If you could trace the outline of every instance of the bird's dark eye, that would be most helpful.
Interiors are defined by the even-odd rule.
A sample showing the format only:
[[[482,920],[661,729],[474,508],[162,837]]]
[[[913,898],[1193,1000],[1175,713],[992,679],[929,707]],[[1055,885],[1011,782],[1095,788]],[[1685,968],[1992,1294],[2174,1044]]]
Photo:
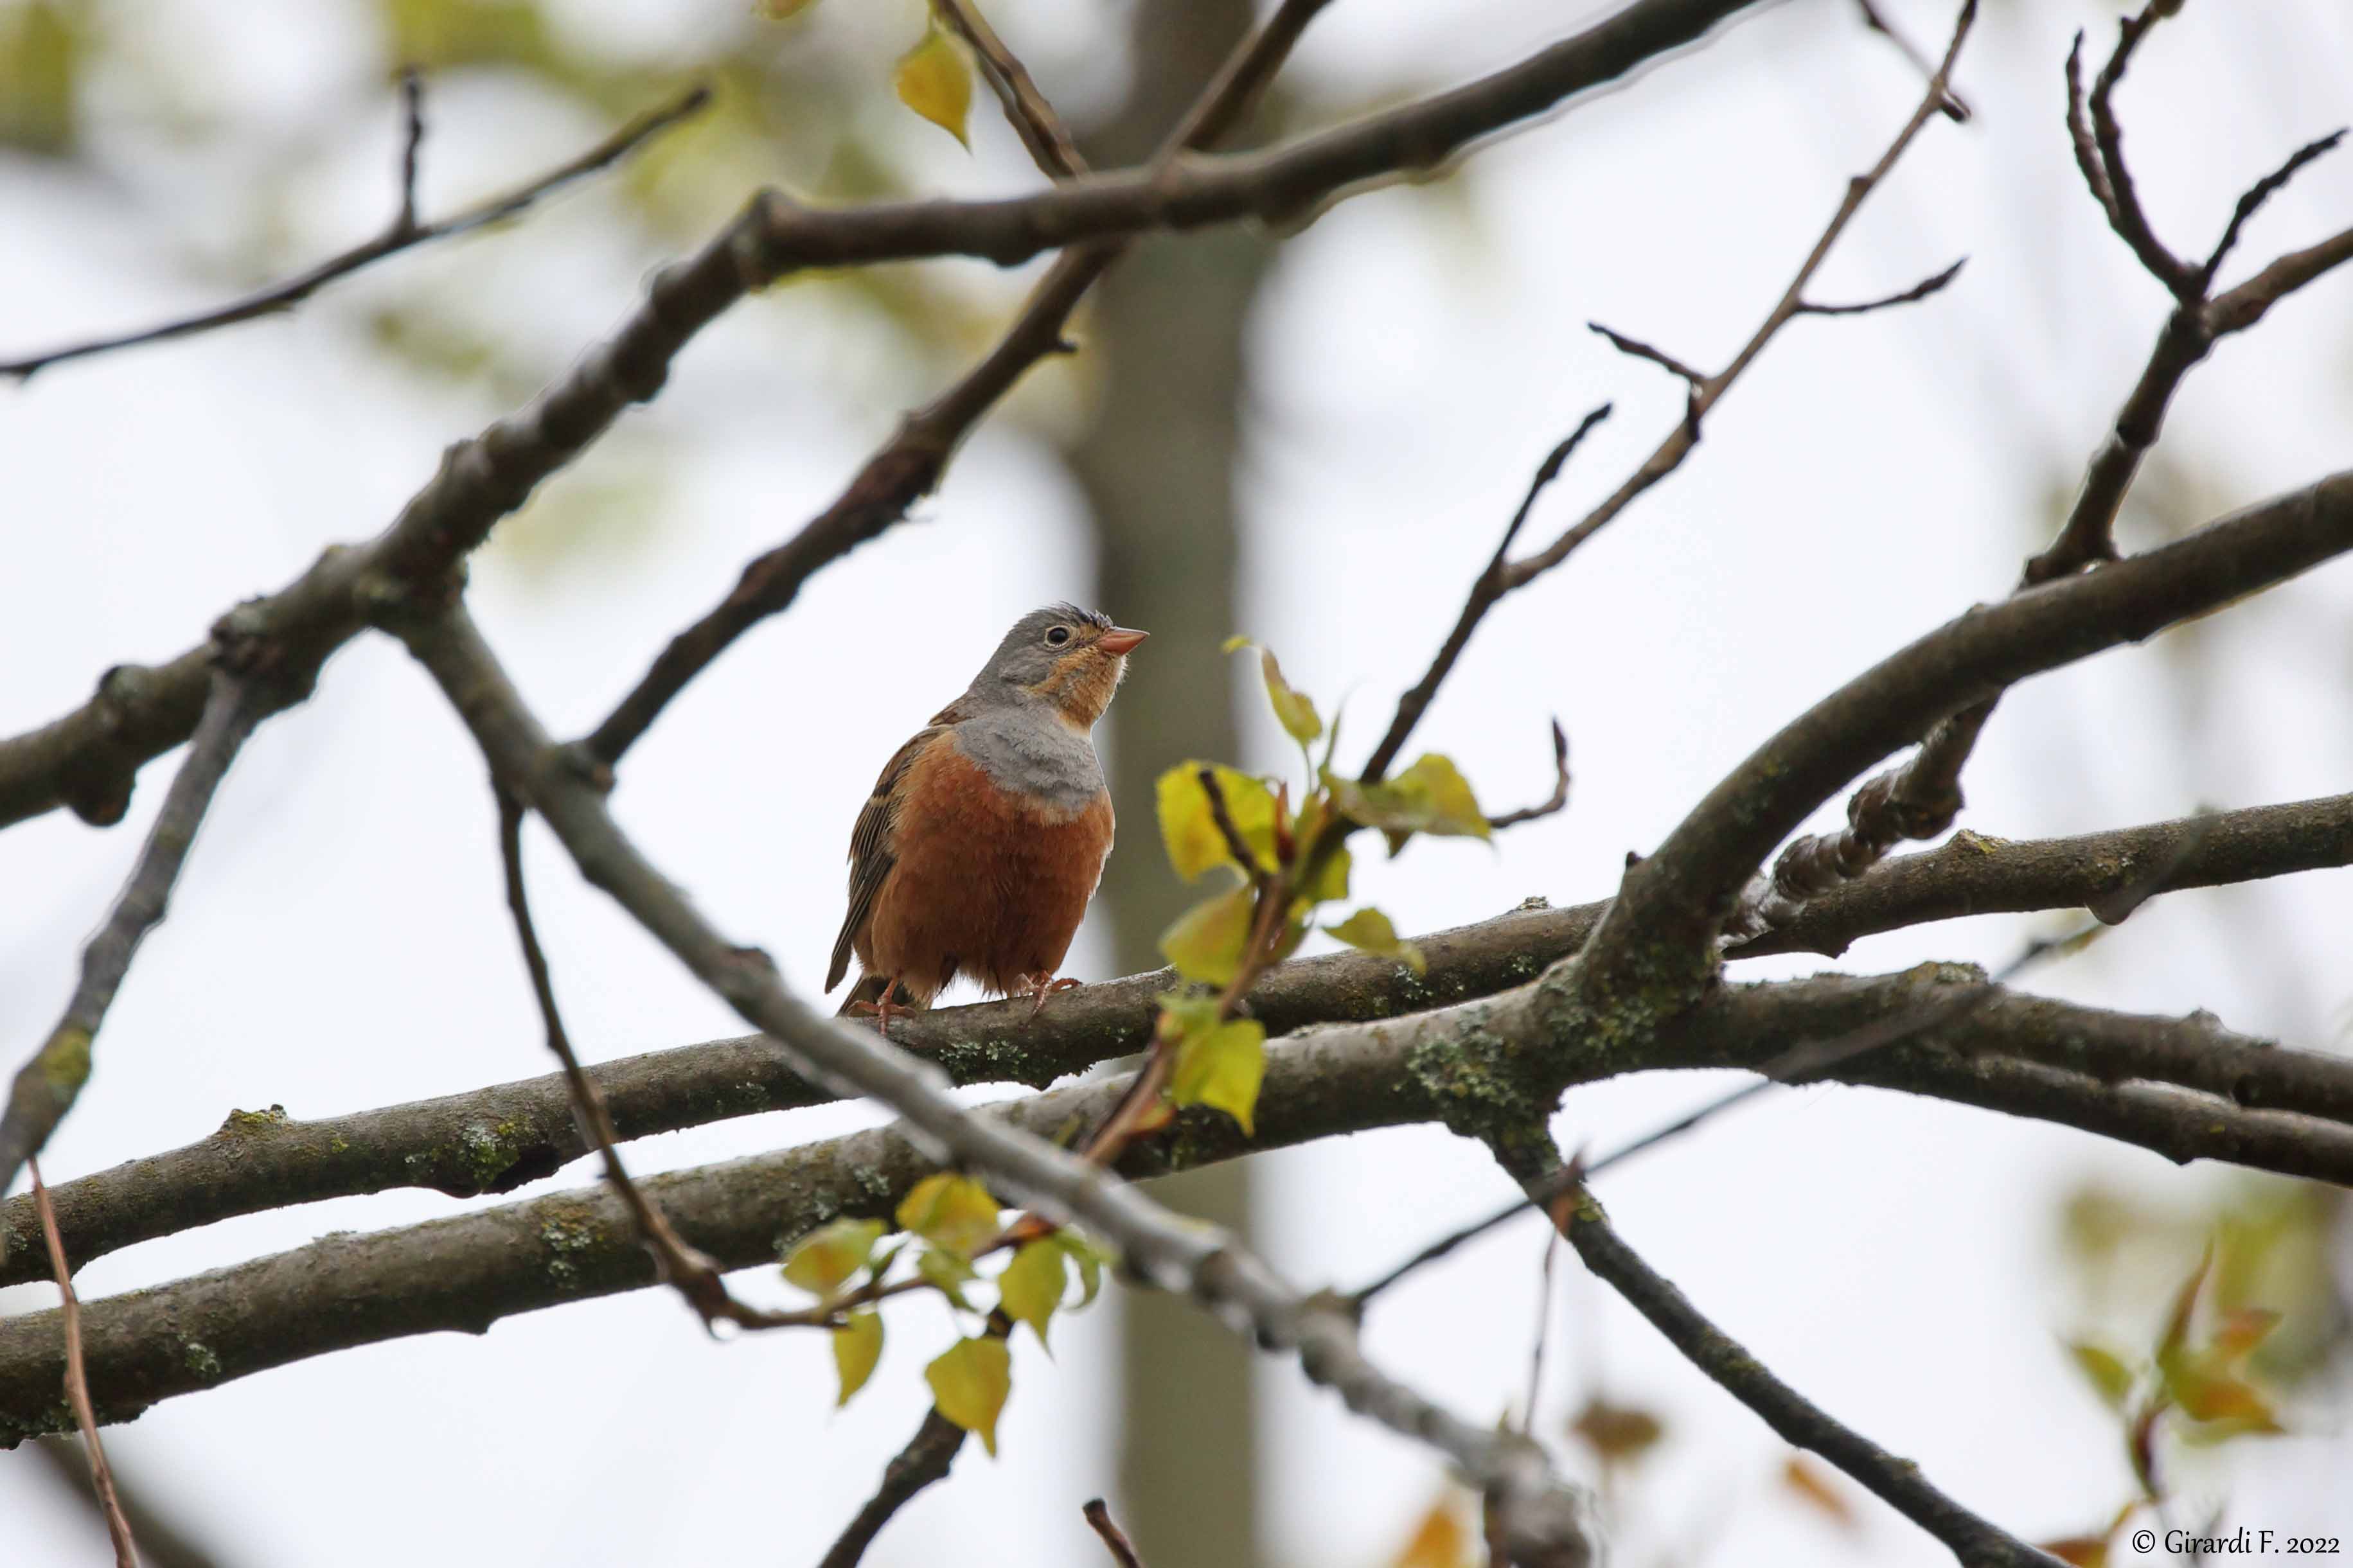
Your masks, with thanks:
[[[1057,647],[1063,646],[1070,641],[1072,634],[1067,626],[1056,626],[1047,631],[1044,639],[1047,646]]]

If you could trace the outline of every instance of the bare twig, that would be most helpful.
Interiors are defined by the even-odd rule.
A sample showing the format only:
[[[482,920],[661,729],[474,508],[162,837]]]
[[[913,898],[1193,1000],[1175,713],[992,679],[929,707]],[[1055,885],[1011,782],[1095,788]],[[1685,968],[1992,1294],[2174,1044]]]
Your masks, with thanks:
[[[1588,413],[1570,434],[1554,447],[1537,469],[1488,563],[1475,581],[1454,626],[1420,680],[1401,697],[1388,730],[1367,760],[1360,776],[1363,783],[1376,783],[1384,778],[1485,615],[1500,600],[1530,579],[1513,576],[1508,552],[1526,522],[1539,496],[1555,480],[1589,432],[1612,413],[1612,405],[1606,403]]]
[[[225,1556],[143,1498],[135,1479],[116,1475],[115,1492],[136,1542],[144,1568],[229,1568]],[[27,1446],[49,1467],[52,1479],[94,1514],[102,1514],[102,1504],[92,1479],[85,1446],[64,1436],[51,1436]]]
[[[1927,1480],[1917,1464],[1890,1453],[1812,1404],[1700,1313],[1673,1284],[1648,1266],[1618,1235],[1598,1201],[1581,1187],[1554,1211],[1559,1230],[1594,1274],[1612,1286],[1701,1371],[1754,1411],[1786,1441],[1821,1456],[1950,1549],[1965,1568],[2055,1568],[2057,1561],[1963,1507]]]
[[[2112,94],[2125,75],[2134,52],[2157,20],[2179,9],[2178,0],[2151,0],[2138,15],[2119,19],[2117,46],[2094,81],[2089,96],[2090,137],[2104,174],[2105,207],[2113,228],[2140,260],[2146,269],[2186,302],[2195,297],[2197,271],[2172,254],[2157,237],[2142,207],[2121,150],[2121,131],[2113,110]],[[2073,79],[2076,56],[2072,49],[2069,62],[2071,108],[2078,96]]]
[[[1510,810],[1489,819],[1491,828],[1504,828],[1549,816],[1566,808],[1572,783],[1568,762],[1567,738],[1558,720],[1551,721],[1551,733],[1556,768],[1556,784],[1553,792],[1545,801],[1535,805]]]
[[[327,285],[403,250],[489,226],[518,214],[554,193],[622,161],[661,132],[700,111],[710,100],[710,89],[700,86],[667,105],[638,117],[588,151],[522,185],[430,223],[420,223],[416,213],[417,161],[424,132],[419,78],[413,69],[403,74],[404,139],[400,161],[398,206],[379,235],[298,275],[214,309],[153,327],[83,342],[0,363],[0,374],[22,380],[52,364],[117,350],[187,336],[288,310]]]
[[[69,1264],[36,1158],[29,1159],[32,1195],[41,1214],[43,1231],[55,1279],[61,1297],[61,1320],[65,1342],[65,1388],[88,1455],[90,1478],[112,1543],[117,1568],[139,1568],[138,1554],[130,1522],[125,1517],[100,1438],[89,1387],[83,1352],[79,1307]]]
[[[1126,1535],[1112,1518],[1105,1500],[1098,1498],[1082,1504],[1082,1513],[1087,1522],[1103,1541],[1119,1568],[1145,1568],[1145,1564]]]
[[[164,919],[172,889],[216,789],[247,737],[276,703],[269,684],[217,668],[195,737],[127,881],[104,922],[83,948],[79,981],[58,1024],[16,1075],[5,1110],[0,1112],[0,1191],[5,1191],[26,1161],[39,1151],[73,1105],[91,1069],[95,1039],[144,936]]]
[[[985,79],[999,99],[1007,118],[1043,173],[1052,179],[1069,179],[1087,172],[1087,163],[1078,151],[1066,124],[1037,86],[1029,73],[969,0],[932,0],[933,13],[969,45],[981,62]]]
[[[1800,300],[1796,314],[1831,317],[1860,315],[1925,300],[1939,291],[1954,280],[1966,264],[1966,256],[1908,289],[1871,300],[1856,303],[1828,305]]]
[[[2210,289],[2221,264],[2235,245],[2244,225],[2269,198],[2285,186],[2305,166],[2335,149],[2348,133],[2347,129],[2340,129],[2297,148],[2279,168],[2259,181],[2240,197],[2219,241],[2199,271],[2199,289],[2201,296]]]
[[[835,1321],[839,1306],[791,1312],[776,1312],[751,1307],[733,1298],[715,1262],[682,1240],[662,1213],[630,1177],[616,1148],[617,1135],[603,1097],[594,1079],[584,1070],[569,1041],[553,989],[552,974],[530,910],[521,843],[523,806],[503,788],[497,790],[505,896],[552,1054],[558,1058],[583,1141],[598,1152],[607,1182],[627,1208],[638,1238],[655,1262],[658,1278],[671,1285],[702,1319],[708,1331],[723,1320],[748,1329],[826,1325]]]
[[[1704,419],[1786,323],[1802,312],[1805,289],[1862,205],[1885,178],[1922,129],[1945,102],[1950,73],[1976,16],[1976,0],[1964,0],[1950,43],[1916,110],[1872,169],[1849,181],[1836,211],[1785,291],[1762,323],[1724,369],[1712,375],[1697,374],[1689,365],[1650,345],[1594,322],[1592,327],[1623,353],[1656,363],[1684,380],[1691,388],[1683,420],[1619,488],[1543,550],[1509,565],[1506,575],[1514,585],[1555,567],[1623,511],[1637,498],[1672,473],[1699,444]]]
[[[1865,26],[1888,39],[1911,65],[1925,77],[1933,73],[1936,65],[1908,37],[1888,23],[1873,0],[1856,0]],[[1948,87],[1940,109],[1947,117],[1957,123],[1966,123],[1971,119],[1973,111],[1967,102]]]
[[[877,1489],[822,1558],[818,1568],[856,1568],[868,1546],[902,1507],[924,1489],[945,1478],[965,1440],[965,1431],[934,1408],[928,1410],[914,1436],[886,1466]]]

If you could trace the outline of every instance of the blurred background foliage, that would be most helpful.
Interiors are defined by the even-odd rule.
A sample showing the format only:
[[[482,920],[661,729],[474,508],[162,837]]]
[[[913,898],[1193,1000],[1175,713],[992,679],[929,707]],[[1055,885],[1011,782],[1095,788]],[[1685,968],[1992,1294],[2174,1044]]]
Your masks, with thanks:
[[[392,210],[401,68],[426,72],[425,209],[428,214],[527,178],[695,79],[716,86],[713,106],[607,179],[504,235],[385,267],[303,307],[343,328],[459,426],[509,409],[544,384],[617,307],[614,279],[641,274],[704,238],[761,184],[833,203],[1023,189],[1035,182],[976,94],[974,157],[893,100],[892,66],[926,30],[923,0],[835,0],[763,13],[744,0],[629,8],[574,0],[371,0],[154,21],[128,0],[0,0],[0,143],[153,217],[153,240],[205,299],[265,284],[373,232]],[[1180,757],[1240,754],[1233,705],[1197,698],[1233,689],[1216,647],[1238,626],[1236,483],[1251,394],[1246,331],[1271,253],[1265,237],[1239,230],[1138,247],[1076,323],[1087,352],[1050,361],[994,416],[1064,467],[1092,518],[1102,603],[1162,636],[1113,715],[1123,818],[1149,822],[1148,781]],[[2234,1178],[2189,1205],[2100,1184],[2054,1197],[2055,1335],[2154,1356],[2184,1278],[2211,1244],[2212,1310],[2279,1313],[2247,1365],[2292,1428],[2306,1411],[2343,1407],[2348,1268],[2342,1194]],[[1244,1349],[1183,1307],[1132,1295],[1124,1405],[1125,1518],[1158,1568],[1222,1568],[1258,1561],[1250,1363]],[[834,400],[879,414],[927,398],[983,352],[1019,304],[1025,274],[908,264],[800,276],[750,310],[755,354],[791,354],[791,385],[744,387],[744,418],[778,418],[777,399]],[[1248,0],[994,0],[986,9],[1105,166],[1134,160],[1164,130],[1252,15]],[[1796,1459],[1715,1507],[1693,1510],[1663,1418],[1593,1374],[1582,1405],[1551,1434],[1587,1457],[1639,1563],[1698,1562],[1752,1506],[1808,1509],[1841,1530],[1848,1486]],[[696,449],[656,404],[499,531],[491,549],[526,580],[617,571],[659,544],[674,485]],[[2225,460],[2175,444],[2159,452],[2132,498],[2128,533],[2153,543],[2215,515],[2234,493]],[[1149,855],[1114,858],[1106,890],[1121,969],[1145,968],[1182,891]],[[1455,1492],[1438,1498],[1394,1557],[1398,1568],[1450,1568],[1483,1560],[1475,1508]],[[2081,458],[2051,437],[2017,397],[2018,461],[2044,463],[2048,520],[2021,520],[2021,549],[2041,540],[2072,497]],[[2191,1518],[2221,1506],[2239,1443],[2202,1443],[2192,1430],[2167,1449]],[[1406,96],[1403,84],[1343,102],[1286,80],[1246,138],[1258,141]],[[1445,232],[1471,287],[1482,263],[1482,235],[1461,179],[1434,178],[1413,210]],[[2206,677],[2197,628],[2158,645],[2179,668],[2180,725],[2194,733],[2221,694]],[[1249,1221],[1248,1174],[1238,1165],[1191,1179],[1176,1201],[1236,1226]],[[248,112],[251,80],[326,72],[267,115]],[[2223,920],[2249,963],[2279,970],[2292,946]],[[591,278],[565,310],[517,310],[516,300]],[[2319,1016],[2335,1003],[2310,975],[2283,974]],[[1991,6],[1992,29],[2030,7]]]

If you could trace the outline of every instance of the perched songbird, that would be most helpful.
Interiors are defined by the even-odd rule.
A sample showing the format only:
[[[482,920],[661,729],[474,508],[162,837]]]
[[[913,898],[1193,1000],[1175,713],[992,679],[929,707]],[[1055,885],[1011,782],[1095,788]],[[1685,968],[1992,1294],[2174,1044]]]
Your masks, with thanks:
[[[854,951],[862,971],[841,1011],[879,1013],[886,1028],[902,995],[921,1009],[960,973],[995,994],[1044,996],[1068,984],[1055,977],[1102,873],[1113,839],[1113,810],[1091,736],[1124,674],[1125,658],[1148,634],[1115,626],[1107,617],[1064,604],[1031,612],[1015,624],[970,687],[892,757],[857,822],[850,846],[848,912],[831,955],[826,990],[840,983]]]

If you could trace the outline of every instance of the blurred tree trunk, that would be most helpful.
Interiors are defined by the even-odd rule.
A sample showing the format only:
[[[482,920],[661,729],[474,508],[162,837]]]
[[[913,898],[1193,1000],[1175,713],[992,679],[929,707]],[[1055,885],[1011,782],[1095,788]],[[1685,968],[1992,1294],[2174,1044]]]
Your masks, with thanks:
[[[1239,752],[1229,672],[1218,647],[1234,630],[1238,543],[1234,498],[1238,409],[1244,398],[1243,327],[1271,249],[1255,232],[1223,230],[1138,247],[1100,287],[1090,334],[1108,373],[1096,421],[1069,456],[1092,506],[1099,548],[1098,608],[1155,634],[1110,712],[1122,849],[1109,864],[1102,904],[1112,915],[1121,973],[1159,965],[1155,939],[1186,900],[1158,850],[1152,782],[1163,769],[1189,756],[1231,760]],[[1188,1306],[1145,1291],[1123,1296],[1122,1520],[1154,1568],[1244,1568],[1256,1562],[1256,1426],[1249,1348]],[[1086,140],[1089,157],[1104,167],[1145,159],[1253,19],[1249,0],[1138,0],[1130,34],[1136,86],[1119,115]],[[1165,1201],[1240,1231],[1248,1228],[1250,1176],[1244,1162],[1237,1162],[1169,1183]]]

